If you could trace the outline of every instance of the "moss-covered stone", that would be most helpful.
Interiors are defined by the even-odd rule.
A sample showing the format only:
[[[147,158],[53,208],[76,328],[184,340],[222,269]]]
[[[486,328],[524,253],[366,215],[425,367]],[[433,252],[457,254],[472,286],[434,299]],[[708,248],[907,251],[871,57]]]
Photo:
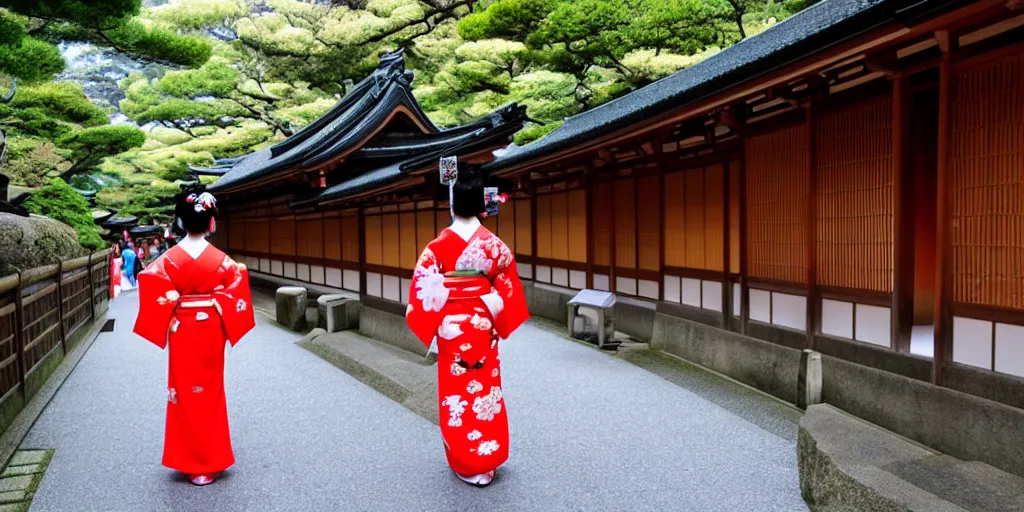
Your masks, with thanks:
[[[33,215],[27,218],[0,212],[0,275],[7,275],[20,269],[24,270],[85,255],[87,252],[79,243],[75,232],[71,227],[47,217]]]

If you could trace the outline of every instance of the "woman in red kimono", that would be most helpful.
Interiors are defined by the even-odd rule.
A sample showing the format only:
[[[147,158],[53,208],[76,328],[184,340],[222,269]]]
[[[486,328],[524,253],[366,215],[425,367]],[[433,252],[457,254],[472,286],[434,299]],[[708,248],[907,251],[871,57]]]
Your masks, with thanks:
[[[483,180],[460,169],[453,196],[454,223],[426,246],[414,271],[406,317],[408,325],[426,346],[437,336],[440,422],[448,463],[459,479],[480,487],[490,484],[498,467],[507,459],[509,446],[508,426],[502,391],[498,339],[507,337],[529,317],[521,283],[517,275],[515,261],[508,247],[480,223],[478,216],[484,212]]]
[[[217,474],[235,463],[230,440],[224,385],[225,340],[233,346],[255,326],[246,266],[235,262],[204,239],[213,230],[216,205],[214,197],[206,192],[199,194],[189,194],[179,202],[176,212],[179,226],[189,233],[187,237],[138,275],[140,308],[134,332],[161,348],[169,345],[168,398],[163,465],[187,474],[194,485],[206,485],[213,482]]]

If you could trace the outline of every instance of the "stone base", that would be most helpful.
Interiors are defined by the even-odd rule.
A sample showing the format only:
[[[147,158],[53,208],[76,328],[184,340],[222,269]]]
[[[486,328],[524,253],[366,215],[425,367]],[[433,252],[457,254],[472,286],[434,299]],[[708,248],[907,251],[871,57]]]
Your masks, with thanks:
[[[358,329],[361,304],[358,300],[352,298],[347,295],[334,294],[330,295],[322,295],[317,298],[318,319],[316,326],[330,333],[343,330]]]
[[[966,462],[935,452],[825,404],[811,405],[800,422],[798,442],[798,459],[802,495],[812,511],[827,510],[917,511],[923,512],[1020,510],[1024,499],[1024,479],[1001,471],[979,462]]]
[[[294,331],[304,331],[307,326],[306,316],[307,300],[307,293],[305,288],[288,286],[278,288],[276,292],[276,319],[278,323],[285,327]]]

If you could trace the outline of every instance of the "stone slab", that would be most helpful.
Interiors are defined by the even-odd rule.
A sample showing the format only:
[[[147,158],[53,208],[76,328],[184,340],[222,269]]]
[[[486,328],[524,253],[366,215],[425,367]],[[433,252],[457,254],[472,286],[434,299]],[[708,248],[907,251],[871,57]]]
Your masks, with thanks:
[[[333,332],[350,329],[357,329],[359,325],[359,318],[361,306],[358,300],[343,294],[333,294],[329,295],[322,295],[317,298],[317,327]]]
[[[21,450],[16,452],[9,463],[9,466],[17,466],[33,464],[40,464],[45,462],[48,452],[45,450]]]
[[[977,462],[966,462],[938,453],[886,430],[861,420],[827,404],[811,405],[800,422],[798,450],[802,494],[812,510],[932,511],[1024,511],[1024,479]]]
[[[414,412],[436,424],[439,420],[436,381],[436,365],[429,364],[423,359],[406,351],[367,337],[353,331],[344,331],[335,333],[324,333],[314,337],[308,336],[302,340],[298,344]]]
[[[363,335],[423,357],[428,356],[428,347],[423,344],[408,327],[404,317],[372,307],[365,306],[360,309],[359,326],[359,332]]]
[[[16,476],[37,474],[45,471],[45,467],[41,465],[24,465],[22,466],[10,466],[4,470],[0,477]]]
[[[33,475],[24,475],[22,476],[17,476],[0,478],[0,492],[24,490],[28,489],[31,485],[33,480]]]
[[[23,490],[16,491],[12,491],[0,492],[0,503],[5,503],[20,502],[25,500],[29,498],[28,492]]]

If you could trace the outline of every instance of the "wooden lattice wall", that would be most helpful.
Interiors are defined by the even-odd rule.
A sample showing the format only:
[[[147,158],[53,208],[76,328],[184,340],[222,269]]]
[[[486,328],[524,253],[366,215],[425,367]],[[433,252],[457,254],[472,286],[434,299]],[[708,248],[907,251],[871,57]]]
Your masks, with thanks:
[[[538,216],[536,220],[537,238],[537,257],[562,261],[586,262],[586,193],[583,189],[571,191],[537,195]],[[528,201],[516,202],[516,215],[520,206],[530,207]],[[515,224],[519,224],[520,220],[516,217]],[[498,235],[504,239],[500,229]]]
[[[956,72],[953,78],[953,103],[951,113],[950,183],[952,252],[951,256],[953,299],[957,302],[1020,309],[1024,309],[1024,57],[1018,55]]]
[[[592,189],[593,196],[591,203],[592,207],[591,218],[593,225],[591,231],[594,238],[593,263],[600,266],[609,266],[611,262],[611,250],[613,233],[611,208],[612,194],[612,183],[595,183]]]
[[[724,214],[724,164],[716,164],[666,174],[664,179],[665,231],[665,266],[719,271],[723,270]],[[738,247],[738,231],[734,243]]]
[[[810,158],[807,128],[803,124],[747,138],[745,142],[745,156],[747,195],[747,249],[748,273],[751,277],[798,283],[806,282],[807,254],[807,202]]]
[[[817,252],[817,283],[823,286],[889,292],[893,290],[893,221],[892,100],[886,99],[861,104],[822,114],[817,120],[815,138],[815,152],[817,179]]]

